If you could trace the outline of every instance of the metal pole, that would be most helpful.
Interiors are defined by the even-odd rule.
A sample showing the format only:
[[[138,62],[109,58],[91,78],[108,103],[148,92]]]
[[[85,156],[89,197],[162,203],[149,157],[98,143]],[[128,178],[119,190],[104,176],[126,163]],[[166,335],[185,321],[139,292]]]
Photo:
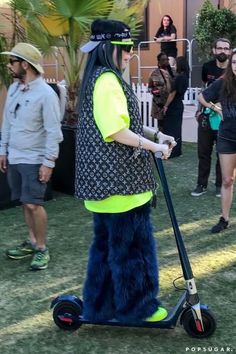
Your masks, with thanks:
[[[133,58],[137,59],[138,67],[138,76],[137,77],[135,76],[132,77],[135,78],[139,79],[139,74],[140,60],[140,56],[139,58],[138,54],[133,54],[130,59],[130,62]]]

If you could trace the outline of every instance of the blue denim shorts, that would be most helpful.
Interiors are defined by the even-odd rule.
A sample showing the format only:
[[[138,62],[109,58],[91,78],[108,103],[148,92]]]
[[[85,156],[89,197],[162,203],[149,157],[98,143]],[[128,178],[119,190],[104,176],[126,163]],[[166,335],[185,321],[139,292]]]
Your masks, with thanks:
[[[47,184],[39,181],[39,172],[40,164],[8,164],[8,181],[11,191],[11,200],[20,200],[24,204],[29,204],[44,205],[44,198],[46,190]]]
[[[223,154],[235,154],[236,152],[236,141],[223,138],[219,136],[217,138],[216,149],[218,153]]]

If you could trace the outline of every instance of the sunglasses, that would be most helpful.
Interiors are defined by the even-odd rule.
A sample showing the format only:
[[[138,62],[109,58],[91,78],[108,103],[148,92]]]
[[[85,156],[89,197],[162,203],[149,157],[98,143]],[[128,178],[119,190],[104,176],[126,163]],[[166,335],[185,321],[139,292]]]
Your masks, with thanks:
[[[13,65],[15,62],[20,62],[20,60],[18,59],[9,59],[9,64]]]
[[[228,51],[231,49],[228,47],[217,47],[214,49],[224,51]]]
[[[122,50],[128,53],[132,52],[133,50],[133,45],[122,45]]]
[[[134,43],[133,41],[125,41],[127,42],[123,41],[125,42],[119,41],[112,41],[111,43],[116,45],[120,45],[122,50],[128,53],[132,52],[133,51],[133,47]]]

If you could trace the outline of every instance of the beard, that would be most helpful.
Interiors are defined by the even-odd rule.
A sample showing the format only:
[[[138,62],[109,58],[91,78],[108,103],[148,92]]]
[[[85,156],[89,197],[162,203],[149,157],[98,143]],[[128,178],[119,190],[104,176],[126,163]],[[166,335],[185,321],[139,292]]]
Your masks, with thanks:
[[[224,53],[218,53],[220,54],[216,54],[215,57],[220,63],[221,63],[225,62],[228,58],[228,56]]]
[[[26,72],[21,66],[17,72],[15,72],[11,70],[10,69],[11,74],[14,79],[18,79],[22,81],[24,78],[26,74]]]

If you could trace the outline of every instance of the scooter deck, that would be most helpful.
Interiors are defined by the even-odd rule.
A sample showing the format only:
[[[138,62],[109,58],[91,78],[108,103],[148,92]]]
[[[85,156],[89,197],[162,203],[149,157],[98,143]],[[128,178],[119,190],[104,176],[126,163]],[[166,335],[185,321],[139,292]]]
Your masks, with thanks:
[[[179,318],[184,309],[186,302],[186,290],[181,296],[177,302],[176,306],[171,309],[168,315],[164,320],[153,322],[144,321],[128,322],[119,321],[114,319],[107,321],[96,321],[86,320],[81,314],[77,317],[73,317],[73,321],[77,322],[81,325],[85,324],[100,325],[110,326],[127,327],[131,327],[154,328],[160,328],[173,329],[176,325]],[[65,301],[66,297],[62,295],[61,300],[60,297],[56,298],[52,307],[57,303]]]

